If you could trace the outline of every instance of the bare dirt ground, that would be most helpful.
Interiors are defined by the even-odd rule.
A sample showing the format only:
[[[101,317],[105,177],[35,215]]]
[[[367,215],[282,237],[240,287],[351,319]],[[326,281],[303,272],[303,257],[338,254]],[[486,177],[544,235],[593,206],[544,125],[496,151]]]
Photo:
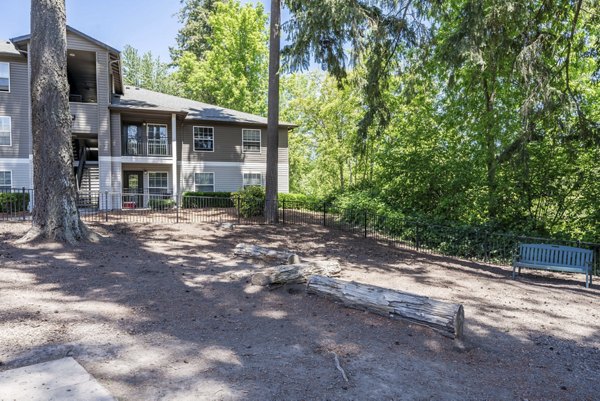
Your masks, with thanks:
[[[56,244],[19,246],[12,242],[26,231],[28,224],[3,223],[0,232],[0,371],[72,355],[119,400],[549,400],[600,400],[600,289],[583,287],[583,276],[525,271],[521,280],[511,280],[509,268],[482,265],[395,249],[341,232],[314,226],[240,226],[229,230],[210,224],[91,224],[102,237],[102,242],[69,249]],[[291,249],[302,255],[338,259],[344,266],[343,278],[398,289],[465,305],[465,338],[461,341],[450,340],[426,328],[349,309],[304,293],[302,285],[267,289],[249,285],[249,277],[260,265],[234,257],[231,250],[241,241]],[[334,364],[335,351],[350,380],[347,384]]]

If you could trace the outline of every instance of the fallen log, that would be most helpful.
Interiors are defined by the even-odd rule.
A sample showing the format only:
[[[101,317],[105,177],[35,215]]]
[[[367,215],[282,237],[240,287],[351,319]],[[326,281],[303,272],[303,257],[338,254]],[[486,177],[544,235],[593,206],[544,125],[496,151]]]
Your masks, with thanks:
[[[287,264],[295,264],[300,263],[299,257],[295,254],[288,251],[278,250],[267,248],[261,246],[241,243],[234,248],[234,255],[243,257],[260,259],[270,261],[276,261]]]
[[[463,333],[464,310],[462,305],[443,302],[426,297],[379,287],[331,278],[318,275],[314,275],[308,279],[307,288],[307,293],[320,295],[341,302],[348,307],[367,311],[392,318],[405,320],[429,327],[448,337],[455,338],[461,338]]]
[[[306,282],[309,276],[317,274],[327,276],[335,276],[340,274],[341,270],[338,261],[309,261],[309,262],[294,264],[277,266],[263,269],[252,276],[251,280],[252,284],[262,286],[276,284],[299,283]]]

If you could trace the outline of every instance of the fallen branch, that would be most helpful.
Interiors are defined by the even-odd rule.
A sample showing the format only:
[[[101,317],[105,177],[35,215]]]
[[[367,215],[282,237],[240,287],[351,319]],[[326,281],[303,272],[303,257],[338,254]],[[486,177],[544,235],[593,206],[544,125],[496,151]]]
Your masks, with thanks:
[[[309,262],[294,264],[277,266],[264,269],[254,274],[251,279],[252,284],[262,286],[277,284],[299,283],[306,282],[310,276],[317,274],[328,276],[336,276],[340,274],[341,270],[338,261],[307,261]]]
[[[343,377],[343,379],[347,382],[349,382],[348,378],[343,368],[341,367],[338,356],[337,355],[335,352],[332,352],[334,356],[336,368],[340,371]]]
[[[270,261],[276,261],[287,264],[293,264],[300,263],[299,257],[295,254],[288,251],[271,249],[256,245],[240,243],[234,248],[234,255],[243,257],[260,259]]]
[[[384,316],[406,320],[429,327],[448,337],[455,338],[461,337],[463,332],[464,310],[462,305],[443,302],[426,297],[379,287],[315,275],[308,279],[307,292],[313,294],[321,295],[343,303],[347,307],[364,310]]]

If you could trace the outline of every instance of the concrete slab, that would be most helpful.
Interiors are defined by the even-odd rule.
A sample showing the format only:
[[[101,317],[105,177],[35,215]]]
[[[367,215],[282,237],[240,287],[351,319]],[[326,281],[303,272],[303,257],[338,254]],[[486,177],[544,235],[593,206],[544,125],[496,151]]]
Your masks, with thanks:
[[[71,357],[19,368],[0,373],[0,401],[56,401],[60,400],[79,401],[116,401],[84,368]]]

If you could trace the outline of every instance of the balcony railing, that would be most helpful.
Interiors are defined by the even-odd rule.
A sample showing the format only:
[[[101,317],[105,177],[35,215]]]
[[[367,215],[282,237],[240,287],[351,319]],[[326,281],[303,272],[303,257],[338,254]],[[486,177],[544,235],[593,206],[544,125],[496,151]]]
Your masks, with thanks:
[[[123,147],[122,156],[133,156],[156,157],[164,157],[172,155],[170,143],[163,140],[153,140],[152,139],[145,141],[126,141]]]

